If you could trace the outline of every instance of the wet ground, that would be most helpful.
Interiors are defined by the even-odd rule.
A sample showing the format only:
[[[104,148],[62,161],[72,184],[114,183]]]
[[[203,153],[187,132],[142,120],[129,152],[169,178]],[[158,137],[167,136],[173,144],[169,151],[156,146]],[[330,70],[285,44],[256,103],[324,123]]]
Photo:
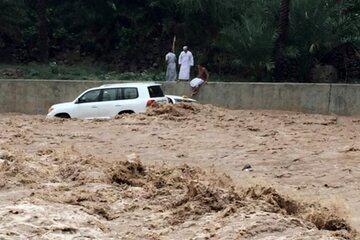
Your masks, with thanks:
[[[360,144],[359,140],[360,118],[340,117],[269,111],[234,111],[209,106],[191,105],[158,107],[142,115],[127,115],[110,121],[90,120],[48,120],[41,116],[30,116],[14,114],[0,115],[0,231],[0,238],[11,239],[31,238],[36,239],[204,239],[357,239],[355,231],[360,229]],[[242,171],[245,165],[251,165],[250,171]]]

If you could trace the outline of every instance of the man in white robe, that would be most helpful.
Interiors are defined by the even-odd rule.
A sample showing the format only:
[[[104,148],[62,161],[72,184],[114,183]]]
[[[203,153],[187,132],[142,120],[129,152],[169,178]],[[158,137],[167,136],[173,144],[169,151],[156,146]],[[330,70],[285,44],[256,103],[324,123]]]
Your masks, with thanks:
[[[166,79],[166,81],[176,81],[177,76],[176,67],[176,56],[171,49],[167,55],[166,54],[165,60],[167,64]]]
[[[189,51],[187,46],[184,46],[182,51],[179,57],[180,72],[179,73],[179,80],[189,81],[190,77],[190,70],[191,68],[194,64],[194,59],[192,53]]]

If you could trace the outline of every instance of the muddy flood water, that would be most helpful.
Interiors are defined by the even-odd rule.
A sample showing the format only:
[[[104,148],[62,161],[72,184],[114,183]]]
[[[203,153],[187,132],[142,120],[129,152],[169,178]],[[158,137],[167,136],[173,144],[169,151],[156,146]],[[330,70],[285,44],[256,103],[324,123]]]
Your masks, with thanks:
[[[289,239],[359,239],[360,217],[360,118],[314,115],[287,112],[228,110],[206,105],[170,105],[151,109],[146,114],[134,115],[125,115],[113,120],[76,120],[46,119],[42,116],[11,114],[0,114],[0,239],[243,239],[264,239],[268,240]]]

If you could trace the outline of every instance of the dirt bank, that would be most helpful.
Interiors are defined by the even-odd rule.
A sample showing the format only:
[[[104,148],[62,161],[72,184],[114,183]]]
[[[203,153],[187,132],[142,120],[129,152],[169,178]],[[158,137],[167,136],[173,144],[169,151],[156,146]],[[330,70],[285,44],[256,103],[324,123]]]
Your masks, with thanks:
[[[262,239],[357,239],[359,196],[358,182],[360,177],[357,161],[360,152],[358,142],[360,123],[359,119],[277,112],[230,111],[210,106],[181,105],[156,108],[143,115],[126,115],[111,121],[47,120],[40,116],[0,115],[0,215],[2,223],[0,227],[0,237],[7,239],[21,238],[46,239],[91,238],[110,239]],[[250,164],[253,171],[241,171],[246,164]]]

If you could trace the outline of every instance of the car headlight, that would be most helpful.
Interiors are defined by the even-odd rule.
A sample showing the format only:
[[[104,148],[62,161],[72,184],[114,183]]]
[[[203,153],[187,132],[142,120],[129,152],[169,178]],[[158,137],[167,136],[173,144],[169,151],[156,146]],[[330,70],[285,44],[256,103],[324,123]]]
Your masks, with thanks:
[[[48,113],[52,112],[54,109],[53,107],[52,107],[48,109]]]

